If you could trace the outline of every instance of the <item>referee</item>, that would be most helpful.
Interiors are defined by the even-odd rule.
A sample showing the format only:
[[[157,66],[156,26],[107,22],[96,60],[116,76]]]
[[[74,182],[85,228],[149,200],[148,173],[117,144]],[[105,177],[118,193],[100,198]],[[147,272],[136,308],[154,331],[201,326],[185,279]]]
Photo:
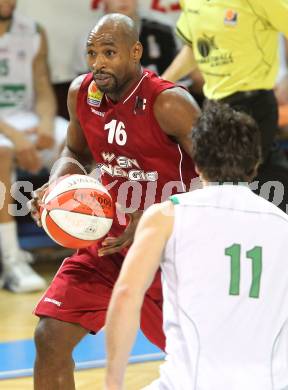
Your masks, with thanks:
[[[229,104],[235,109],[242,110],[250,114],[256,121],[261,131],[264,160],[259,172],[260,183],[269,180],[277,180],[288,186],[288,164],[285,157],[274,146],[278,120],[278,108],[273,89],[278,71],[278,33],[283,32],[288,38],[288,0],[228,0],[181,0],[182,13],[177,23],[177,33],[185,43],[182,49],[161,77],[175,82],[185,76],[198,66],[204,78],[204,94],[207,99],[221,100]],[[287,202],[283,200],[279,206],[285,211]]]

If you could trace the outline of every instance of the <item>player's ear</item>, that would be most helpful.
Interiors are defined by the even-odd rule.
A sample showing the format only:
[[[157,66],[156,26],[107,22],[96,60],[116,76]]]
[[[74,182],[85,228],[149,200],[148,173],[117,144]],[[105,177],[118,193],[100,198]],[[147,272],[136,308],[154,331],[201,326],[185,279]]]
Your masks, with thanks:
[[[132,49],[132,53],[133,59],[135,63],[139,63],[142,56],[143,50],[142,44],[138,41],[134,44],[134,45]]]

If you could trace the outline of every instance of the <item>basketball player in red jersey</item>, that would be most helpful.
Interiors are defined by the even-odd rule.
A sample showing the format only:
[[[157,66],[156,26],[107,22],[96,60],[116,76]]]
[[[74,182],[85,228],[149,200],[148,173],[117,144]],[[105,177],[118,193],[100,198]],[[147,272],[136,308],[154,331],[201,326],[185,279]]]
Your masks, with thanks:
[[[187,91],[158,77],[153,73],[142,69],[140,63],[142,47],[138,40],[137,30],[132,20],[126,16],[118,14],[109,14],[102,18],[89,35],[87,43],[87,59],[92,72],[75,79],[70,88],[68,98],[70,117],[67,135],[67,141],[63,156],[72,158],[85,167],[95,161],[102,174],[102,183],[106,185],[115,201],[136,211],[126,215],[129,222],[124,226],[116,220],[107,238],[102,243],[76,252],[72,257],[65,259],[52,283],[36,307],[35,312],[40,318],[35,334],[37,354],[35,365],[35,390],[74,390],[72,350],[88,332],[97,332],[102,328],[112,290],[128,247],[132,241],[136,225],[143,209],[150,204],[167,198],[171,193],[184,191],[194,176],[193,163],[189,156],[191,148],[190,131],[199,114],[196,104]],[[146,295],[142,312],[141,327],[146,336],[163,350],[166,343],[162,331],[162,299],[160,278],[158,273],[152,286]],[[52,180],[66,174],[83,173],[76,163],[62,164],[53,174]],[[39,224],[39,201],[43,195],[43,188],[36,191],[33,202],[32,213]]]

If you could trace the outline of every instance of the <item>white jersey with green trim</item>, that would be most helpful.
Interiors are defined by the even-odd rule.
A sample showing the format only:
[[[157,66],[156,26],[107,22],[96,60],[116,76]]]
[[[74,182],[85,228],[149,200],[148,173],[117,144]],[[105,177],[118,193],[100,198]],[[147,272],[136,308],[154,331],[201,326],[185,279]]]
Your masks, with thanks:
[[[9,31],[0,37],[0,119],[5,119],[5,117],[21,112],[26,112],[33,111],[34,96],[33,79],[33,61],[40,46],[40,35],[37,31],[37,26],[35,22],[29,19],[15,13]]]
[[[288,389],[288,353],[287,330],[288,306],[288,216],[274,205],[253,193],[247,186],[235,185],[210,185],[203,189],[173,197],[175,205],[175,222],[173,232],[167,244],[162,262],[164,305],[164,328],[167,339],[167,359],[161,369],[160,379],[148,389],[199,390],[279,390]]]

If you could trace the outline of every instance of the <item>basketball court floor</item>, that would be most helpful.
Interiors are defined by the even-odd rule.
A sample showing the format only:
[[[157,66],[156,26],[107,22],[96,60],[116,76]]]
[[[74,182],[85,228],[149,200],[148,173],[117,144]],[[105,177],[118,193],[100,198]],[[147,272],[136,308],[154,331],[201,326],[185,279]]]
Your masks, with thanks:
[[[0,311],[1,315],[0,328],[0,390],[33,390],[33,383],[32,376],[35,351],[33,340],[33,332],[38,320],[32,313],[33,307],[40,297],[42,293],[14,294],[4,290],[0,290]],[[77,371],[75,375],[76,388],[82,390],[92,390],[102,389],[104,374],[105,357],[104,342],[104,333],[100,332],[97,336],[88,335],[78,346],[75,351],[74,356]],[[158,376],[158,369],[164,356],[162,352],[148,341],[143,334],[139,332],[131,357],[126,377],[126,390],[139,390]],[[35,269],[50,281],[57,269],[59,263],[52,261],[36,263]]]

